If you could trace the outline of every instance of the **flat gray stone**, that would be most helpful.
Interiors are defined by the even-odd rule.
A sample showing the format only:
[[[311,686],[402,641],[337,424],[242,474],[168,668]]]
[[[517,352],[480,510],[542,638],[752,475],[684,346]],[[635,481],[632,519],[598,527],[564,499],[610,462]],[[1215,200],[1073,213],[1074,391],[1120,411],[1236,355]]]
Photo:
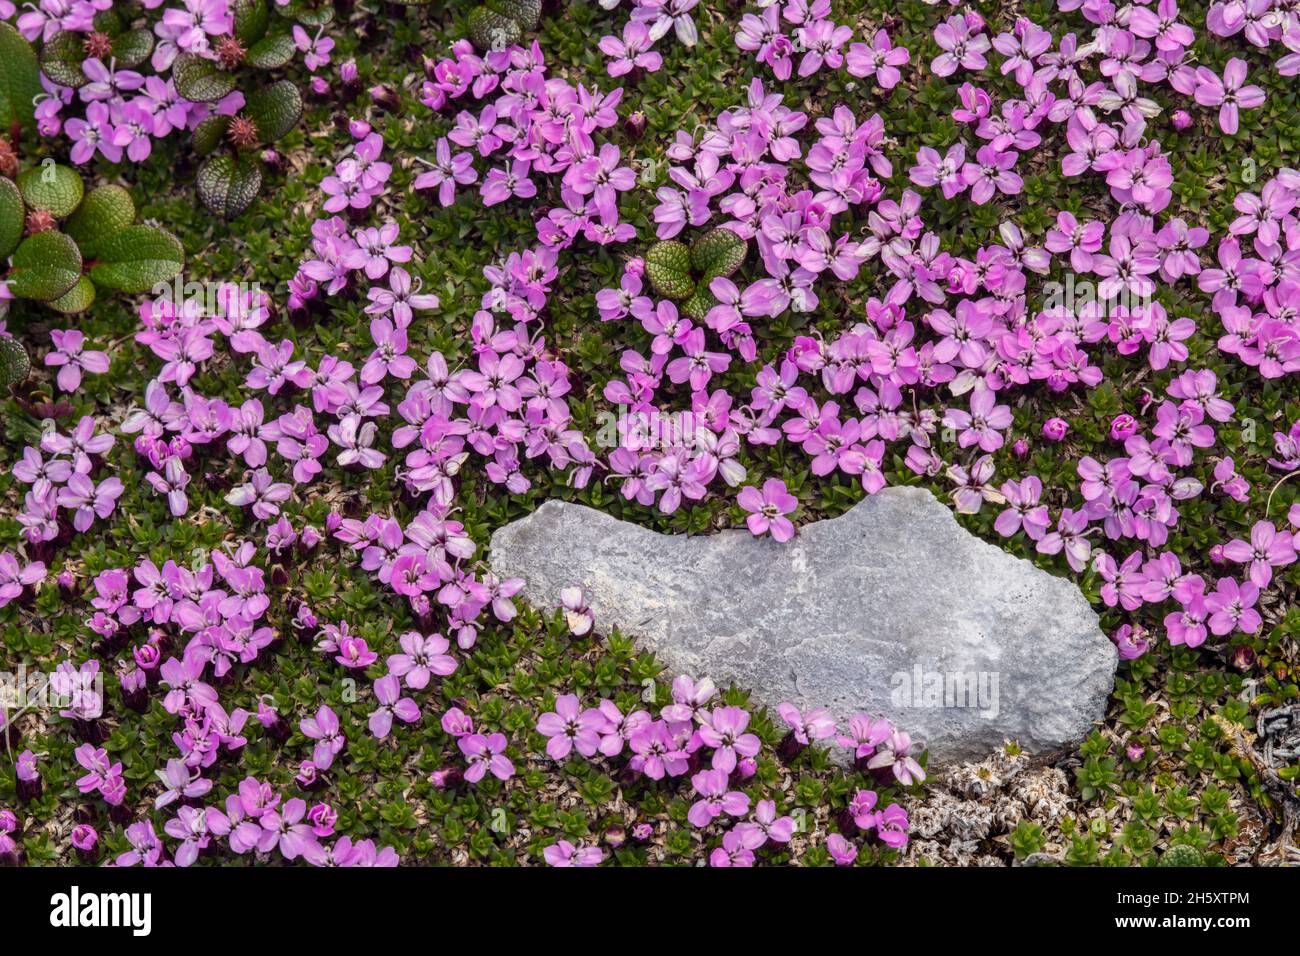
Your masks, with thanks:
[[[868,497],[840,517],[803,526],[792,541],[783,545],[740,529],[704,536],[664,535],[583,506],[549,500],[531,515],[499,529],[492,537],[490,560],[495,574],[525,578],[524,598],[536,607],[556,608],[561,588],[576,583],[584,587],[600,633],[616,628],[668,665],[667,679],[683,673],[749,689],[758,703],[773,706],[787,699],[802,708],[828,707],[842,724],[856,712],[886,717],[929,746],[933,763],[980,758],[1012,738],[1030,753],[1046,751],[1079,740],[1103,716],[1118,657],[1087,600],[1071,581],[1050,574],[964,531],[948,508],[925,490],[899,487]]]

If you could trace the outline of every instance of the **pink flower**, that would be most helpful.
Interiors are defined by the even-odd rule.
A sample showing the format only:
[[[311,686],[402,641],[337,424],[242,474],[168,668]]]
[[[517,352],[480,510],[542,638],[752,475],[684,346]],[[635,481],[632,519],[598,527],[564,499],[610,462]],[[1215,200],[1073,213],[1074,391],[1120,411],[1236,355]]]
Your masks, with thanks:
[[[724,813],[734,817],[744,816],[749,811],[749,796],[742,792],[728,790],[728,772],[718,769],[701,771],[692,777],[692,785],[701,799],[694,803],[688,812],[688,819],[695,827],[704,827]]]
[[[850,866],[856,861],[859,849],[839,833],[832,833],[827,838],[826,846],[836,866]]]
[[[505,736],[499,733],[487,735],[476,733],[463,736],[458,739],[458,746],[469,762],[469,766],[465,773],[465,780],[471,783],[480,782],[489,770],[499,780],[511,779],[515,771],[514,765],[505,754],[507,743]]]
[[[547,754],[555,760],[564,760],[574,748],[583,756],[589,758],[595,755],[600,746],[601,734],[606,726],[606,719],[598,708],[582,709],[577,695],[568,694],[557,697],[554,711],[542,714],[537,723],[537,732],[549,738],[546,748]]]
[[[553,867],[596,867],[604,860],[604,851],[597,846],[575,845],[563,839],[543,849],[543,855],[546,863]]]
[[[1298,560],[1292,532],[1285,530],[1279,531],[1272,522],[1260,520],[1252,528],[1249,542],[1239,539],[1232,540],[1224,546],[1224,554],[1227,559],[1239,563],[1249,563],[1249,580],[1260,588],[1267,587],[1272,580],[1274,567],[1288,566]]]
[[[784,481],[777,479],[766,479],[761,492],[752,486],[745,486],[738,495],[737,502],[741,508],[751,513],[747,519],[747,526],[753,535],[760,536],[770,531],[773,538],[779,542],[789,541],[795,534],[794,526],[787,516],[798,508],[798,500],[787,491]]]
[[[78,330],[51,330],[50,337],[56,348],[45,356],[46,366],[61,368],[56,377],[57,387],[66,392],[72,392],[77,390],[81,382],[83,370],[88,373],[101,374],[108,371],[110,364],[107,354],[101,351],[84,351],[84,334]]]
[[[1222,80],[1213,70],[1203,66],[1196,69],[1194,98],[1202,106],[1220,106],[1218,121],[1222,131],[1229,135],[1235,135],[1239,127],[1239,109],[1254,109],[1264,104],[1265,91],[1256,85],[1244,85],[1247,74],[1247,65],[1244,60],[1234,57],[1227,61]]]

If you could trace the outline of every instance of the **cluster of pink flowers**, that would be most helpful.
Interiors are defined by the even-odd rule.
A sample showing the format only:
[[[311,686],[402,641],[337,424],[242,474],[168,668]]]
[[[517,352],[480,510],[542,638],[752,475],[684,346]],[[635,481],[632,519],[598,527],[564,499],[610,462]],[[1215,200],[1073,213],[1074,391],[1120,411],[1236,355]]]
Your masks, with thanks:
[[[436,142],[434,159],[413,183],[416,190],[436,189],[441,206],[454,203],[457,187],[480,181],[473,159],[500,159],[484,173],[479,190],[484,205],[490,207],[514,198],[527,199],[538,194],[534,175],[561,176],[561,204],[537,219],[537,236],[544,245],[557,249],[568,248],[579,235],[598,245],[626,242],[635,237],[635,228],[619,219],[618,197],[636,185],[636,172],[622,164],[620,148],[610,143],[598,146],[592,136],[618,122],[616,109],[622,97],[622,88],[604,94],[547,74],[544,55],[536,42],[529,50],[517,47],[480,56],[465,40],[453,45],[453,57],[434,63],[420,100],[432,110],[442,110],[468,94],[478,101],[489,100],[476,115],[464,109],[456,115],[454,127]]]
[[[97,433],[98,424],[94,416],[83,416],[68,435],[54,428],[43,434],[38,447],[26,446],[20,459],[12,466],[11,475],[28,488],[23,497],[23,507],[17,517],[31,553],[47,557],[58,542],[66,542],[74,532],[86,532],[97,519],[109,519],[124,488],[121,480],[113,475],[96,482],[95,476],[103,470],[105,456],[116,442],[111,434]],[[70,521],[63,521],[64,514],[70,515]],[[20,580],[23,575],[14,575],[12,580]]]
[[[895,47],[886,30],[877,30],[869,42],[852,42],[853,29],[830,20],[831,0],[789,0],[762,4],[759,14],[747,13],[739,21],[735,42],[740,49],[754,53],[757,61],[768,66],[778,80],[787,81],[795,70],[795,61],[798,56],[798,77],[806,77],[825,67],[832,69],[844,68],[855,77],[871,77],[883,90],[893,89],[901,80],[899,68],[909,62],[910,53],[905,47]]]
[[[243,108],[246,97],[237,89],[213,104],[191,102],[178,94],[170,71],[178,54],[187,53],[226,63],[245,53],[234,33],[234,18],[229,0],[153,0],[145,3],[155,39],[150,59],[137,70],[125,68],[113,57],[113,37],[96,28],[95,15],[113,8],[112,0],[41,0],[25,5],[14,21],[17,29],[28,41],[46,43],[59,32],[84,35],[79,44],[85,55],[79,66],[88,81],[78,88],[65,87],[42,74],[43,93],[37,102],[36,116],[42,136],[53,137],[64,131],[72,141],[71,160],[82,165],[98,154],[110,162],[143,162],[152,153],[153,143],[178,131],[191,131],[208,115],[233,115]],[[311,72],[328,63],[333,41],[319,34],[312,37],[300,26],[294,26],[293,39]],[[11,3],[0,15],[10,19],[17,12]]]
[[[507,754],[508,740],[499,732],[484,733],[476,729],[473,719],[456,706],[443,713],[440,723],[443,731],[456,740],[457,746],[466,762],[465,768],[445,768],[434,772],[429,781],[437,787],[443,788],[462,780],[476,785],[489,774],[501,781],[509,780],[515,773],[515,766]]]
[[[540,716],[535,730],[547,739],[546,754],[558,762],[575,754],[586,759],[610,759],[628,753],[628,768],[653,781],[689,775],[696,798],[688,813],[689,823],[700,829],[728,819],[734,822],[710,856],[711,866],[753,866],[754,851],[765,845],[788,843],[796,830],[793,818],[778,815],[775,801],[759,800],[752,809],[749,795],[733,786],[755,777],[761,739],[749,730],[751,715],[744,708],[713,703],[718,691],[711,679],[696,680],[684,675],[673,680],[671,704],[661,709],[658,719],[643,709],[624,714],[614,702],[605,698],[586,708],[574,693],[557,696],[553,710]],[[848,733],[839,736],[834,718],[825,709],[802,714],[791,704],[782,704],[778,711],[791,730],[778,752],[789,760],[814,741],[831,739],[852,750],[857,765],[886,783],[907,786],[922,782],[926,775],[914,757],[922,749],[886,720],[861,715],[850,719]],[[854,832],[877,827],[881,840],[891,847],[906,846],[907,818],[900,806],[892,805],[885,809],[886,821],[879,824],[874,791],[861,791]],[[590,849],[578,859],[571,847],[546,855],[550,865],[597,865],[603,857]]]
[[[598,48],[610,59],[606,69],[610,76],[623,76],[635,70],[656,71],[662,66],[662,56],[651,48],[671,31],[680,43],[689,48],[698,42],[698,32],[692,13],[700,0],[632,0],[630,18],[623,23],[621,36],[607,35],[599,39]],[[618,8],[620,0],[599,0],[600,7],[609,10]]]
[[[377,848],[372,841],[340,836],[331,843],[321,843],[333,835],[338,814],[327,802],[309,806],[305,800],[296,796],[286,800],[269,784],[249,776],[223,801],[204,806],[196,800],[209,790],[188,794],[189,799],[163,827],[165,835],[178,843],[169,849],[148,819],[128,825],[124,835],[132,848],[117,857],[112,864],[121,867],[190,866],[219,839],[235,854],[276,854],[290,862],[300,858],[317,867],[396,866],[400,860],[392,847]]]

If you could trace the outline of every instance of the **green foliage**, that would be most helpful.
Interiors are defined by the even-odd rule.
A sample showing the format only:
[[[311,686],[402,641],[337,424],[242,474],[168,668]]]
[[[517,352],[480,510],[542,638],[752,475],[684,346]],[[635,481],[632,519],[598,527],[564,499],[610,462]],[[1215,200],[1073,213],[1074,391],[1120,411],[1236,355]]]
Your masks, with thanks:
[[[42,93],[36,56],[28,43],[10,23],[0,21],[0,134],[7,134],[10,129],[17,126],[30,127],[34,124],[34,100]]]
[[[200,198],[209,209],[223,218],[232,219],[242,214],[253,202],[261,188],[263,176],[261,162],[248,154],[236,156],[224,153],[205,160],[198,173],[197,186]]]
[[[0,334],[0,389],[8,390],[27,379],[30,374],[30,360],[24,346],[10,335]]]
[[[16,181],[28,209],[46,210],[56,219],[66,218],[76,210],[84,195],[84,184],[81,176],[69,167],[48,162],[20,173]]]
[[[510,16],[496,12],[484,5],[472,9],[467,20],[469,39],[480,51],[489,51],[502,49],[520,41],[523,34],[523,29],[519,22]]]
[[[12,267],[8,275],[11,293],[17,298],[41,301],[57,312],[76,315],[89,309],[97,297],[96,287],[124,293],[141,293],[176,276],[184,264],[184,250],[176,236],[157,227],[134,224],[137,209],[128,191],[118,185],[102,185],[86,193],[81,175],[68,167],[42,163],[19,174],[17,183],[0,177],[0,259],[13,252]],[[66,219],[63,231],[47,229],[22,238],[29,208],[47,213],[56,220]]]
[[[666,240],[655,243],[645,254],[646,274],[653,288],[661,297],[673,300],[685,300],[695,292],[695,282],[691,275],[691,251],[687,246],[675,240]]]

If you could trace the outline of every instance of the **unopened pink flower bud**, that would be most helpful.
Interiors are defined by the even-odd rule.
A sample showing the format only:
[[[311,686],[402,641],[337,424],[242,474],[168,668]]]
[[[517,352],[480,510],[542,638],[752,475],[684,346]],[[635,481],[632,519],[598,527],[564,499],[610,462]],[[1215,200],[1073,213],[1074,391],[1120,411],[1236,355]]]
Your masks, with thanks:
[[[1122,442],[1133,436],[1138,431],[1138,424],[1135,418],[1127,413],[1123,413],[1114,417],[1110,425],[1110,436],[1114,441]]]
[[[1172,124],[1175,130],[1182,131],[1188,128],[1192,123],[1192,117],[1186,110],[1177,110],[1172,114],[1171,119]]]
[[[1070,428],[1069,424],[1063,419],[1058,417],[1054,417],[1046,421],[1043,426],[1042,433],[1045,438],[1050,441],[1057,442],[1062,441],[1068,433]]]

